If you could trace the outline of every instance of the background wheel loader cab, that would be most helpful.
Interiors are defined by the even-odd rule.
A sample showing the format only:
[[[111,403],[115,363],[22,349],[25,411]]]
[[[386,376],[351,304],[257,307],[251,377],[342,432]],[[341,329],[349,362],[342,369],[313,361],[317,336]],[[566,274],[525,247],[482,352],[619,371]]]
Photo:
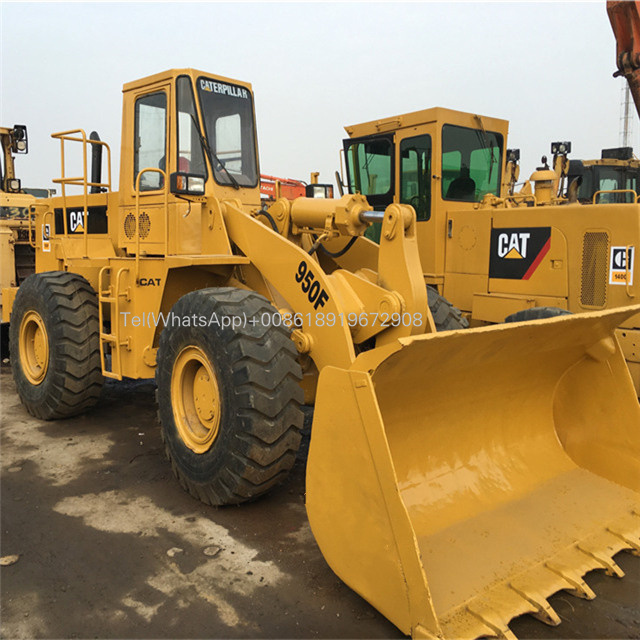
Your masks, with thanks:
[[[12,369],[18,391],[27,411],[45,420],[85,413],[98,399],[103,378],[155,378],[163,442],[177,480],[195,498],[216,506],[253,500],[287,478],[300,443],[302,398],[316,405],[307,469],[307,508],[312,529],[324,556],[337,574],[406,633],[432,638],[507,635],[510,618],[530,611],[554,625],[560,620],[544,598],[562,588],[590,597],[581,575],[601,566],[619,575],[613,554],[640,546],[637,483],[640,466],[640,407],[613,331],[640,307],[436,334],[424,280],[415,209],[399,202],[376,212],[365,197],[277,199],[265,214],[261,209],[252,93],[250,84],[190,69],[178,68],[124,85],[120,189],[111,191],[109,146],[77,129],[56,134],[64,157],[72,143],[85,158],[90,146],[106,151],[106,175],[60,176],[61,196],[35,205],[36,272],[22,283],[11,306]],[[424,169],[430,161],[440,180],[423,215],[448,230],[436,208],[466,164],[476,185],[476,197],[500,182],[500,131],[488,120],[483,129],[451,127],[443,166],[438,132],[407,142],[406,151],[415,175],[406,196],[427,198]],[[363,167],[372,192],[392,189],[395,174],[382,174],[369,163]],[[382,169],[396,149],[389,137],[374,144]],[[363,237],[372,222],[381,222],[379,246]],[[472,228],[458,239],[465,248],[480,245]],[[473,202],[465,202],[467,216],[476,215]]]
[[[640,193],[640,161],[634,156],[632,147],[621,147],[609,149],[603,149],[600,160],[570,160],[568,175],[568,182],[579,181],[577,199],[584,204],[591,204],[594,200],[598,203],[633,203],[634,195]]]
[[[16,172],[14,154],[28,154],[28,139],[26,125],[15,125],[11,127],[0,127],[0,140],[2,151],[0,158],[0,291],[7,288],[6,297],[12,300],[18,287],[35,269],[35,245],[32,233],[30,237],[28,216],[30,206],[39,198],[49,197],[52,193],[49,189],[25,188]],[[2,316],[0,353],[4,359],[8,354],[8,314]],[[0,313],[2,309],[2,293],[0,293]]]
[[[589,205],[573,202],[564,195],[565,176],[572,173],[567,156],[570,143],[554,143],[552,167],[542,165],[520,192],[513,192],[518,173],[517,150],[507,150],[508,121],[440,108],[436,108],[346,127],[350,137],[343,142],[349,193],[363,193],[374,207],[381,210],[393,203],[411,205],[417,214],[417,239],[424,279],[471,320],[472,327],[503,322],[507,316],[532,308],[545,307],[561,308],[575,313],[635,305],[640,299],[640,268],[635,257],[640,245],[640,210],[634,168],[624,166],[624,194],[618,193],[619,182],[601,182]],[[627,319],[617,333],[634,380],[636,392],[640,396],[640,316]],[[597,171],[623,171],[618,161],[603,160]],[[586,172],[594,169],[585,161],[581,191],[593,190]],[[379,229],[366,232],[373,240],[379,240]]]

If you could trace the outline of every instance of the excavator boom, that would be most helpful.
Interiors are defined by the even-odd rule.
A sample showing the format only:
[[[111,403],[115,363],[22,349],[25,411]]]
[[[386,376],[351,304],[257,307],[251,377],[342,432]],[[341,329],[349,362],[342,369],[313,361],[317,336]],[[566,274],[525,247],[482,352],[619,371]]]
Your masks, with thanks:
[[[616,40],[617,46],[616,59],[618,69],[614,76],[624,75],[627,80],[639,115],[640,115],[640,0],[607,0],[607,11]]]

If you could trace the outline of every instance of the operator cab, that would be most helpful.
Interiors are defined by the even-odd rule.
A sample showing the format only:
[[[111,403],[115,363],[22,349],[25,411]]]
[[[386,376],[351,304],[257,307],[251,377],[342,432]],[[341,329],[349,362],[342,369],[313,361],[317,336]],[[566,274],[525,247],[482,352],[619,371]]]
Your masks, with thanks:
[[[180,75],[175,79],[176,95],[176,121],[178,148],[168,168],[167,157],[171,150],[167,140],[170,133],[167,115],[169,106],[167,91],[159,90],[137,97],[135,104],[135,128],[134,181],[142,170],[149,167],[170,173],[170,191],[175,194],[190,195],[204,195],[206,184],[211,171],[216,185],[238,189],[257,187],[259,174],[257,160],[253,100],[250,88],[231,82],[192,73]],[[162,189],[162,174],[155,172],[144,172],[140,180],[140,191],[150,191]],[[200,120],[197,105],[201,114]]]
[[[411,205],[415,209],[418,221],[429,221],[437,207],[447,202],[476,204],[490,193],[500,196],[507,122],[440,108],[435,108],[386,120],[345,128],[352,137],[343,140],[343,149],[346,160],[347,184],[349,192],[364,194],[375,210],[382,210],[393,202]],[[368,129],[383,132],[360,136],[353,135]],[[379,233],[370,228],[366,234],[377,241]],[[455,208],[466,208],[462,205]]]
[[[576,179],[580,181],[577,194],[578,200],[584,204],[590,204],[594,202],[594,195],[597,203],[630,203],[635,202],[634,191],[637,197],[640,193],[640,161],[634,157],[632,147],[622,147],[611,149],[602,149],[601,160],[571,160],[568,175],[568,185]]]

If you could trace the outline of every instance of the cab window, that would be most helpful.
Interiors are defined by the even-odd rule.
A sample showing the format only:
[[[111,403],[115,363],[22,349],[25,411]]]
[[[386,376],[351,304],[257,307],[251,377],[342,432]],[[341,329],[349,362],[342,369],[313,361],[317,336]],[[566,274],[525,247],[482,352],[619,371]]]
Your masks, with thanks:
[[[254,187],[258,185],[259,179],[256,146],[252,96],[250,91],[245,87],[207,78],[200,77],[197,82],[197,92],[203,117],[205,132],[212,156],[214,178],[218,184],[247,187]]]
[[[480,202],[486,194],[491,193],[498,195],[501,176],[503,140],[500,134],[492,132],[444,124],[442,132],[442,199],[471,202]]]
[[[196,125],[197,119],[193,90],[190,79],[186,76],[180,76],[177,81],[178,142],[177,171],[205,176],[207,175],[204,153],[198,129]]]
[[[392,185],[392,142],[385,138],[375,138],[352,143],[346,148],[346,153],[350,193],[359,193],[366,196],[387,194],[390,190]]]
[[[427,134],[402,140],[400,144],[401,169],[400,178],[400,202],[411,205],[416,211],[417,219],[423,221],[429,220],[431,213],[431,137]]]
[[[138,175],[144,168],[155,168],[166,170],[166,122],[167,100],[165,92],[159,92],[142,97],[136,100],[135,109],[134,176],[134,187]],[[140,191],[154,190],[162,188],[162,176],[156,172],[146,172],[141,176],[140,185]]]

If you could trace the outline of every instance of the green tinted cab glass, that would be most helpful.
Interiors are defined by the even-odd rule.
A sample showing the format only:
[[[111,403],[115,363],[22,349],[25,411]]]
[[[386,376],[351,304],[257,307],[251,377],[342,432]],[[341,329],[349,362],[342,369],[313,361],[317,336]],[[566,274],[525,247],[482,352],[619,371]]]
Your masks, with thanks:
[[[351,193],[359,193],[366,196],[387,194],[391,188],[392,180],[392,146],[390,141],[386,139],[373,139],[351,144],[347,149],[346,153],[348,166],[349,185]]]
[[[444,124],[442,132],[442,199],[471,202],[480,202],[487,193],[499,195],[501,175],[503,139],[498,133]]]
[[[611,193],[611,191],[618,190],[630,189],[637,193],[637,175],[634,175],[634,170],[623,167],[596,166],[588,167],[594,177],[593,184],[589,181],[583,178],[583,182],[579,190],[579,197],[585,201],[590,201],[596,191],[604,192],[597,195],[596,202],[600,204],[613,203],[631,203],[635,200],[633,193]]]
[[[423,221],[429,220],[431,213],[431,137],[427,134],[402,140],[400,144],[401,171],[400,176],[400,203],[409,204],[415,209],[418,220]]]

